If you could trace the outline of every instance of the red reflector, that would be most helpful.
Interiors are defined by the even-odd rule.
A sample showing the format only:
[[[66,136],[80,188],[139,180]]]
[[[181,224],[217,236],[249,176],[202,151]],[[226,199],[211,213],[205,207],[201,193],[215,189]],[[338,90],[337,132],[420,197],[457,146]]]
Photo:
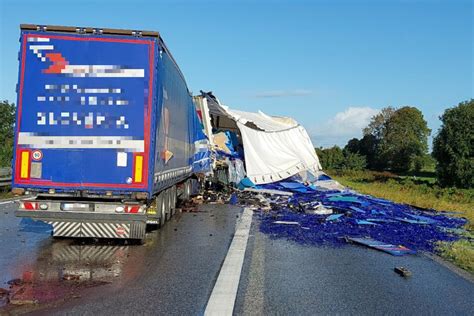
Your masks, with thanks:
[[[125,212],[128,213],[138,213],[140,208],[140,206],[126,206],[125,208]]]
[[[35,210],[39,209],[39,204],[35,202],[22,202],[23,204],[23,208],[26,210]]]

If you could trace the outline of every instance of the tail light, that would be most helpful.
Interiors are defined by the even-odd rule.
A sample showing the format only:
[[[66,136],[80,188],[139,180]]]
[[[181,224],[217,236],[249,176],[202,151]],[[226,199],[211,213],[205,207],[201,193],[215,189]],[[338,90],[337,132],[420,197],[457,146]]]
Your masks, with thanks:
[[[133,205],[131,206],[125,206],[125,212],[128,213],[139,213],[141,208],[139,205]]]
[[[25,210],[47,210],[49,207],[50,206],[46,203],[35,202],[21,201],[20,204],[19,208]]]
[[[39,203],[37,202],[20,202],[20,209],[29,210],[38,210],[39,208]]]
[[[124,206],[118,206],[115,208],[115,212],[118,213],[141,213],[143,209],[142,206],[138,205],[126,205]]]

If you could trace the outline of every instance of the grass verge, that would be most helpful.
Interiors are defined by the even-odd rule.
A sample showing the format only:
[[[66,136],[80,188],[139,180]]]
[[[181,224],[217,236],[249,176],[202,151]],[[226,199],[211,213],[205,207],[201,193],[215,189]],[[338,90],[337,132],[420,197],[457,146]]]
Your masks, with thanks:
[[[387,199],[399,203],[403,203],[425,208],[429,208],[441,211],[448,211],[455,212],[455,216],[467,218],[469,222],[464,226],[467,231],[466,238],[452,243],[440,243],[438,247],[439,254],[444,258],[454,263],[458,266],[474,274],[474,244],[473,240],[474,228],[474,189],[439,188],[432,180],[421,177],[405,176],[401,177],[395,174],[387,172],[361,171],[338,171],[328,171],[333,178],[342,184],[351,188],[361,193]]]
[[[15,196],[11,193],[10,188],[11,187],[8,187],[4,188],[0,188],[0,200],[13,198]]]

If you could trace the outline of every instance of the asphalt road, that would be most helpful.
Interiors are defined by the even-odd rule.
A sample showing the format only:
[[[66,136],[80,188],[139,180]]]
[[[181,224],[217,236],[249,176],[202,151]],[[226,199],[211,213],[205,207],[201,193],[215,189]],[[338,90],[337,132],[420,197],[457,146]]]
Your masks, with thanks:
[[[242,212],[242,208],[225,205],[205,205],[196,213],[184,213],[177,216],[162,229],[150,233],[144,246],[115,243],[96,244],[90,241],[85,243],[69,240],[54,240],[46,234],[19,232],[19,220],[13,216],[14,205],[0,205],[0,287],[7,287],[6,281],[20,277],[23,283],[17,286],[17,300],[30,301],[36,299],[38,304],[29,304],[19,307],[8,305],[2,310],[16,313],[101,315],[106,314],[126,315],[137,314],[202,315],[233,237],[236,221]],[[422,255],[398,257],[355,245],[339,248],[302,246],[282,239],[272,239],[258,231],[258,221],[254,217],[247,246],[233,314],[256,315],[373,314],[405,314],[474,315],[474,284],[434,261]],[[399,276],[392,270],[396,266],[405,266],[414,274],[408,279]]]

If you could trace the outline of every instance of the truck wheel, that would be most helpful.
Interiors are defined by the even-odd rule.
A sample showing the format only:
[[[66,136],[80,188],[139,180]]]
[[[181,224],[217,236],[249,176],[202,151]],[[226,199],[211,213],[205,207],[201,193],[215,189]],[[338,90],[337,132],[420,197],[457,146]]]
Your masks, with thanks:
[[[174,215],[176,210],[177,196],[177,190],[175,184],[171,189],[171,214]]]
[[[166,209],[165,211],[166,205],[165,196],[164,192],[161,192],[159,195],[160,207],[160,213],[159,211],[160,216],[159,223],[161,229],[164,225],[166,221]]]
[[[189,180],[187,180],[184,185],[185,195],[185,200],[189,200],[190,196],[190,184],[191,184]]]
[[[165,205],[166,217],[166,221],[169,221],[171,218],[171,210],[170,206],[171,194],[170,195],[171,190],[169,189],[167,189],[164,193]]]

